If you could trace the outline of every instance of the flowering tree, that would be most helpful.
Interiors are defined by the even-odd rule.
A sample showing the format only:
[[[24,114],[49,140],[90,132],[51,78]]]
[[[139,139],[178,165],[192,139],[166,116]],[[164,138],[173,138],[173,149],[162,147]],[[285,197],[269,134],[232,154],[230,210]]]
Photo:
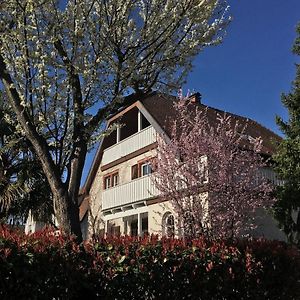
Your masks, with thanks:
[[[133,91],[140,96],[154,89],[165,87],[173,88],[182,81],[191,67],[192,59],[206,46],[220,42],[223,27],[228,23],[227,8],[224,0],[170,0],[166,1],[154,0],[69,0],[65,6],[64,1],[42,0],[8,0],[0,2],[0,78],[6,90],[8,101],[17,116],[19,131],[30,140],[43,168],[54,196],[55,213],[62,230],[75,233],[81,239],[78,209],[78,195],[83,167],[88,149],[101,132],[102,124],[110,113],[123,104],[124,95]]]
[[[266,167],[266,161],[260,154],[262,140],[258,138],[249,141],[245,134],[246,125],[239,124],[231,116],[217,112],[186,100],[182,99],[175,106],[176,117],[171,129],[170,141],[166,142],[166,138],[160,138],[158,144],[158,154],[154,162],[154,181],[163,198],[170,201],[179,217],[178,227],[182,226],[185,235],[196,236],[203,234],[216,238],[223,238],[234,237],[254,227],[253,218],[255,209],[262,207],[270,207],[272,200],[272,185],[260,175],[260,169]]]

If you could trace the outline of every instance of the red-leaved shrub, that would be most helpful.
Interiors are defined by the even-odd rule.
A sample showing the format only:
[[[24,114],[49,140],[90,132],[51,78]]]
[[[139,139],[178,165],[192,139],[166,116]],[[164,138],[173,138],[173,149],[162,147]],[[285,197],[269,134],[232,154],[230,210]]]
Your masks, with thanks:
[[[280,242],[260,240],[244,240],[232,242],[214,242],[203,239],[190,240],[172,239],[160,239],[154,235],[142,238],[122,237],[111,237],[95,240],[78,246],[72,237],[56,235],[50,228],[29,236],[5,227],[0,227],[0,299],[79,299],[83,298],[90,299],[277,299],[300,299],[300,256],[298,250]]]

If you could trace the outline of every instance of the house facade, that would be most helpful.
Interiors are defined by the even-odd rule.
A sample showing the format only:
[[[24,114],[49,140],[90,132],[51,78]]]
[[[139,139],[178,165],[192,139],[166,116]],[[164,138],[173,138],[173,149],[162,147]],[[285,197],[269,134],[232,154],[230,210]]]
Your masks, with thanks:
[[[181,235],[180,230],[176,224],[177,216],[168,200],[161,201],[159,193],[151,179],[151,159],[156,156],[157,139],[158,135],[163,136],[167,141],[170,135],[171,125],[174,119],[174,101],[178,101],[176,97],[154,92],[141,98],[126,97],[125,105],[109,117],[107,121],[107,129],[112,132],[104,136],[101,142],[84,186],[81,193],[80,216],[84,238],[89,238],[94,234],[99,235],[110,234],[115,235],[124,234],[136,236],[140,236],[145,233],[165,235]],[[275,151],[275,142],[281,140],[277,135],[256,122],[240,116],[229,114],[242,124],[247,122],[248,125],[245,132],[246,139],[255,138],[261,136],[263,140],[263,154],[269,156]],[[265,211],[259,211],[258,227],[255,235],[275,239],[284,239],[284,235],[277,229],[275,222]],[[200,103],[200,94],[193,94],[190,101],[196,106],[207,111],[208,116],[212,121],[220,111]],[[278,184],[274,171],[265,169],[265,175],[276,184]]]

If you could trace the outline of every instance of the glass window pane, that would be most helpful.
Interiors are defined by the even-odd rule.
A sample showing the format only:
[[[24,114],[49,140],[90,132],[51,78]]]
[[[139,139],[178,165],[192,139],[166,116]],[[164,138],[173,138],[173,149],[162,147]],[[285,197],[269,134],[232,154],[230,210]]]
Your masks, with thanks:
[[[119,177],[117,172],[116,174],[113,174],[112,180],[113,178],[112,182],[112,186],[114,186],[118,185],[119,181]]]
[[[106,176],[108,177],[105,177],[104,184],[104,189],[110,188],[111,182],[110,176]]]
[[[147,174],[147,166],[148,165],[144,164],[142,166],[142,176],[148,175]]]
[[[141,172],[142,176],[144,176],[150,174],[152,172],[150,163],[148,162],[141,165]]]

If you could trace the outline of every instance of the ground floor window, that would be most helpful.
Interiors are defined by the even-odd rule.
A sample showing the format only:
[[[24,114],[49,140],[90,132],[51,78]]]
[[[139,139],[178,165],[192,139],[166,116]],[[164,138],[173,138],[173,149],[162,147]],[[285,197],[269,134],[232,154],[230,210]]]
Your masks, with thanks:
[[[115,236],[120,236],[121,232],[120,231],[120,226],[110,225],[112,226],[109,226],[107,233],[108,235]]]
[[[137,236],[138,234],[138,221],[137,219],[132,221],[131,220],[130,229],[130,235],[133,236]]]
[[[133,236],[138,236],[138,221],[139,220],[135,219],[130,222],[130,235]],[[142,235],[147,234],[148,232],[148,218],[147,216],[142,218],[141,231]]]
[[[144,217],[143,219],[142,217],[142,233],[143,235],[148,234],[148,217]]]

